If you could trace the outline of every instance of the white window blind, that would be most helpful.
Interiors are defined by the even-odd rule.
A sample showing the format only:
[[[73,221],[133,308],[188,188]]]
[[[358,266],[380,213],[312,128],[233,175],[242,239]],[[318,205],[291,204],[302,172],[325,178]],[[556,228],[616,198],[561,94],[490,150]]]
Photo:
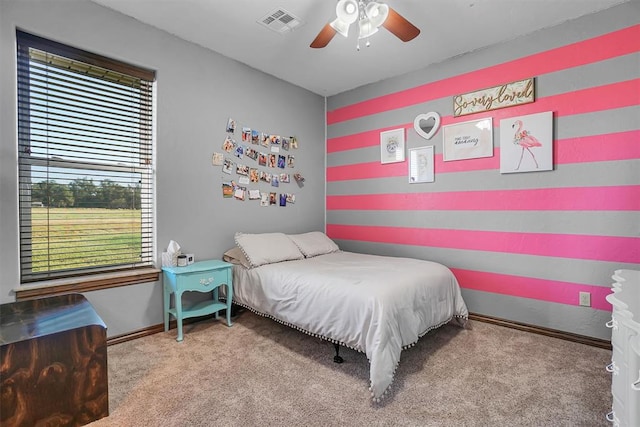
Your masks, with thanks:
[[[149,71],[19,31],[17,31],[19,202],[21,283],[65,277],[152,266],[153,260],[153,169],[152,114],[154,73]]]

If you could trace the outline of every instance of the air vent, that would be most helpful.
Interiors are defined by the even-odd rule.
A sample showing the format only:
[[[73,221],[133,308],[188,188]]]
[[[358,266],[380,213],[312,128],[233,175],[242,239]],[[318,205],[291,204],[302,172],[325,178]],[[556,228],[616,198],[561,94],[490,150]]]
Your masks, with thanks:
[[[280,34],[284,34],[293,30],[305,23],[299,18],[287,11],[279,7],[256,22]]]

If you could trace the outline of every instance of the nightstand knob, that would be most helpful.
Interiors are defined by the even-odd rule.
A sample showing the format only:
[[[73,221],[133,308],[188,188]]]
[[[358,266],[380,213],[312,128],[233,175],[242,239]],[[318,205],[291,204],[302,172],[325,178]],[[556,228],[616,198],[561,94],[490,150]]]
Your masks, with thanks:
[[[204,286],[208,286],[212,284],[215,278],[211,277],[207,279],[200,279],[200,284]]]

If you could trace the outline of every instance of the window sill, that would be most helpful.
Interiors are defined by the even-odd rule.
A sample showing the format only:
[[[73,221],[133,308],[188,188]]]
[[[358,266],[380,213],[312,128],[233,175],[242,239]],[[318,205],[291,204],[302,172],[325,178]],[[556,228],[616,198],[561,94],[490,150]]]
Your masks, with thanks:
[[[54,280],[45,282],[41,282],[36,285],[24,285],[14,290],[16,301],[75,292],[79,293],[113,288],[117,287],[158,281],[161,270],[154,268],[144,268],[142,269],[100,274],[88,276]]]

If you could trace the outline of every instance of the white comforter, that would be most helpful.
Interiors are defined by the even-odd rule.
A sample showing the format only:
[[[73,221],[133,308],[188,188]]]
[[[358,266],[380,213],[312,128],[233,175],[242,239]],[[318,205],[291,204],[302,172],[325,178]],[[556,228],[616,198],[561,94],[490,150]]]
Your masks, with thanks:
[[[383,395],[390,385],[403,348],[414,343],[428,331],[446,323],[454,317],[467,318],[468,313],[456,279],[448,268],[438,263],[414,259],[369,255],[346,252],[337,252],[306,259],[270,264],[251,269],[234,265],[234,301],[261,313],[365,353],[370,361],[370,381],[373,398],[377,400]]]

